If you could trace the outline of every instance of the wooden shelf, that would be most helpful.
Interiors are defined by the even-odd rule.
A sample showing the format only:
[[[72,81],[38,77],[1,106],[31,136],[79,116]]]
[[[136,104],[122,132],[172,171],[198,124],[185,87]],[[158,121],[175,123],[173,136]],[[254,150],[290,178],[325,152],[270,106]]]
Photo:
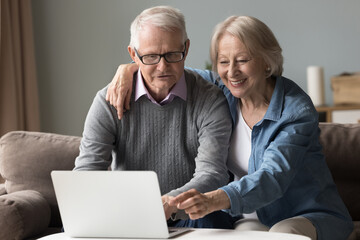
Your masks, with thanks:
[[[333,106],[320,106],[316,107],[316,109],[319,113],[319,120],[324,122],[328,122],[349,123],[360,123],[360,105],[335,105]]]

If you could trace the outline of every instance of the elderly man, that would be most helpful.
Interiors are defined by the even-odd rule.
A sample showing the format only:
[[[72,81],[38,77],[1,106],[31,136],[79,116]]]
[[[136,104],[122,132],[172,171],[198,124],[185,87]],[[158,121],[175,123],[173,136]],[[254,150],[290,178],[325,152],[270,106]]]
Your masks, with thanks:
[[[133,22],[131,26],[131,38],[128,50],[131,57],[139,67],[138,73],[134,75],[134,92],[131,99],[132,109],[124,113],[122,120],[118,119],[116,109],[105,100],[107,87],[98,92],[88,113],[85,123],[80,149],[80,154],[76,160],[74,170],[106,170],[111,166],[112,170],[154,170],[158,175],[165,212],[170,226],[232,228],[233,219],[225,213],[220,211],[199,220],[182,219],[188,215],[177,211],[176,207],[170,207],[166,204],[169,199],[181,193],[193,188],[201,192],[211,191],[225,185],[228,181],[226,162],[232,123],[226,100],[221,90],[205,81],[199,76],[184,70],[184,62],[187,55],[190,43],[186,33],[184,17],[178,10],[170,7],[155,7],[143,11]]]

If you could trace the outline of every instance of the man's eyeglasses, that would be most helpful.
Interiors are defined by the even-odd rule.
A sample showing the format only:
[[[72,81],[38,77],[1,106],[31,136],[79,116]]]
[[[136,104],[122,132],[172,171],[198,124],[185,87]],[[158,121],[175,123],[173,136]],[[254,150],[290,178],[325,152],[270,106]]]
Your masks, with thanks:
[[[141,56],[140,56],[135,47],[134,48],[135,52],[137,56],[143,64],[148,65],[154,65],[159,63],[162,57],[169,63],[174,63],[179,62],[183,60],[186,52],[186,42],[184,43],[185,47],[185,48],[183,52],[169,52],[162,54],[149,54]]]

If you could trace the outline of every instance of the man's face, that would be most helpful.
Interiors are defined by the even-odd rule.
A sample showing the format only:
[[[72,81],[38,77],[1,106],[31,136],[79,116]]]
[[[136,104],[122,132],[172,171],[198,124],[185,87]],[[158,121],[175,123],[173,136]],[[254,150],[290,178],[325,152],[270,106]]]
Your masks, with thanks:
[[[152,65],[146,65],[142,63],[136,54],[134,48],[129,47],[128,49],[132,58],[138,65],[140,69],[146,86],[150,93],[156,100],[165,98],[173,86],[175,85],[182,75],[184,71],[184,62],[186,55],[186,53],[183,60],[175,63],[169,63],[162,57],[159,63]],[[171,32],[164,31],[160,28],[150,25],[146,25],[139,33],[138,37],[139,41],[139,46],[136,50],[140,56],[151,54],[164,54],[170,52],[183,52],[185,48],[181,31]]]

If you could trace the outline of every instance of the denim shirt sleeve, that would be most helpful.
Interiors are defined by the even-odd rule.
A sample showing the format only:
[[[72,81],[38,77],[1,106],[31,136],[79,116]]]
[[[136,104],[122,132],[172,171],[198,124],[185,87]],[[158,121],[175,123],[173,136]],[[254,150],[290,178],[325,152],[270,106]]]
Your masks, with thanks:
[[[217,82],[217,78],[218,76],[213,71],[207,70],[196,69],[188,67],[185,67],[185,69],[192,71],[198,74],[204,79],[209,82],[214,83],[212,84],[218,85]]]
[[[227,193],[231,203],[231,209],[225,211],[233,215],[239,215],[243,213],[250,213],[269,204],[283,196],[295,176],[300,165],[302,164],[309,149],[314,143],[318,137],[318,122],[312,110],[305,108],[299,109],[291,115],[283,116],[277,121],[265,120],[254,126],[252,134],[252,143],[253,147],[249,163],[249,174],[238,180],[220,188]]]
[[[201,77],[207,81],[212,83],[219,87],[224,93],[226,96],[225,91],[227,91],[229,92],[226,87],[222,80],[220,79],[219,75],[215,72],[208,70],[204,70],[191,68],[189,67],[185,67],[185,69],[192,71],[200,75]]]

